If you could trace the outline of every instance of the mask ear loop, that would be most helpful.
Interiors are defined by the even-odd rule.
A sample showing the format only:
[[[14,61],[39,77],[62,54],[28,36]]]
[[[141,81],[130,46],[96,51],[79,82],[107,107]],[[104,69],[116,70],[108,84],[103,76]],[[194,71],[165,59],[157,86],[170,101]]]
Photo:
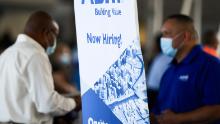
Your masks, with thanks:
[[[184,33],[185,32],[181,32],[177,34],[173,39],[173,41],[179,37],[180,35]],[[181,48],[184,44],[183,40],[178,47],[177,49]]]
[[[177,38],[182,34],[185,32],[181,32],[177,34],[173,39],[173,40]]]

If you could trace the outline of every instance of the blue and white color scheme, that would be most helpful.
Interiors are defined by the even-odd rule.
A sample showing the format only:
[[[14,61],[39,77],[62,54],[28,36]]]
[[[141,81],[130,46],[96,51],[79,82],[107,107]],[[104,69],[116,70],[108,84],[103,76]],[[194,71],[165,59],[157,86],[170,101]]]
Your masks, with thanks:
[[[138,29],[137,10],[137,5],[136,0],[74,0],[78,48],[80,72],[81,87],[81,91],[83,107],[83,124],[149,124],[149,115],[146,85],[144,66],[140,45]]]

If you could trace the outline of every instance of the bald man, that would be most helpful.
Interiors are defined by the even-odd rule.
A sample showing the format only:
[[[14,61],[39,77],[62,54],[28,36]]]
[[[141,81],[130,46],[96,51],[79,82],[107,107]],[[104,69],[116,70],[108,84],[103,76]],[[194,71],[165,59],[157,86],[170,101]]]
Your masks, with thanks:
[[[219,118],[214,115],[213,110],[217,109],[220,102],[220,95],[219,91],[220,87],[220,79],[219,75],[220,71],[220,61],[216,58],[207,54],[203,51],[201,47],[198,43],[198,38],[197,33],[194,26],[193,20],[189,16],[177,14],[169,17],[165,20],[161,29],[163,36],[161,39],[161,46],[163,53],[174,58],[169,65],[169,67],[164,74],[161,80],[161,84],[158,99],[155,107],[153,111],[158,116],[157,120],[159,124],[220,124]],[[212,113],[212,116],[211,116],[207,113]]]
[[[77,110],[80,106],[80,99],[76,96],[75,100],[71,98],[66,98],[58,94],[54,89],[54,82],[52,76],[52,71],[50,63],[48,58],[48,54],[53,54],[56,44],[56,39],[59,32],[59,28],[57,23],[53,20],[51,16],[46,13],[42,11],[37,11],[31,15],[27,22],[24,30],[24,34],[18,35],[17,39],[14,45],[7,49],[0,57],[0,71],[1,69],[0,78],[0,122],[9,123],[16,123],[39,124],[52,124],[54,116],[58,116],[63,115],[73,110]]]

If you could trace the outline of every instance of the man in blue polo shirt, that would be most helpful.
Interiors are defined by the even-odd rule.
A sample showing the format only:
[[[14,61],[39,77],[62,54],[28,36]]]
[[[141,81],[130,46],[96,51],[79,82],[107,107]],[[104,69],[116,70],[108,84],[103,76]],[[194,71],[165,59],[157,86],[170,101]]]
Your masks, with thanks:
[[[163,35],[161,39],[161,45],[163,53],[170,56],[174,57],[167,70],[163,76],[161,80],[161,85],[157,103],[153,111],[156,116],[157,123],[166,124],[180,124],[184,123],[189,124],[200,124],[207,123],[220,124],[220,122],[213,112],[211,116],[206,114],[210,111],[213,110],[216,105],[220,104],[220,61],[217,59],[205,53],[202,49],[200,45],[198,45],[198,36],[194,26],[193,21],[190,17],[183,15],[177,14],[179,15],[173,15],[167,18],[164,23],[161,30]]]

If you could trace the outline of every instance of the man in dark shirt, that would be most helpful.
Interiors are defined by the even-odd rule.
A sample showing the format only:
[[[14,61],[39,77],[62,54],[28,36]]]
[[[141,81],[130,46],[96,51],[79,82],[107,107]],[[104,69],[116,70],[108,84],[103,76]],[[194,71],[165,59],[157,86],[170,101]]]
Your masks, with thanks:
[[[218,124],[220,122],[217,122],[218,118],[214,116],[207,115],[208,111],[214,110],[215,105],[220,104],[220,75],[219,77],[220,69],[220,61],[216,58],[204,53],[200,45],[198,45],[198,36],[194,26],[193,21],[190,17],[183,15],[177,14],[179,15],[173,15],[167,18],[164,23],[161,30],[163,35],[161,39],[161,45],[163,53],[170,56],[175,57],[170,64],[170,66],[162,77],[160,90],[157,102],[153,112],[157,115],[157,119],[158,123],[165,124],[183,124],[181,123],[194,124],[213,123]]]

